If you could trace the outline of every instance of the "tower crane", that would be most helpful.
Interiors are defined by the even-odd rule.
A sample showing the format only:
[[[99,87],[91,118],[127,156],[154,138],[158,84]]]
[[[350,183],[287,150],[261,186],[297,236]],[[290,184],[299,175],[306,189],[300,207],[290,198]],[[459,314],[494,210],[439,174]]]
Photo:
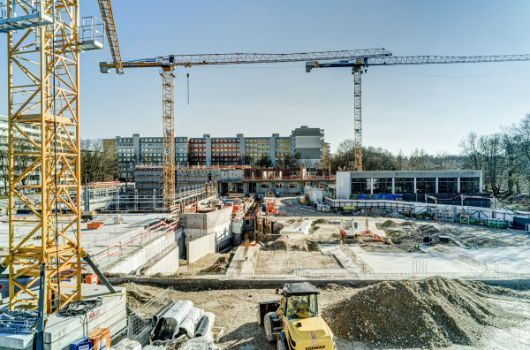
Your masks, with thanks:
[[[81,51],[103,49],[103,34],[97,31],[102,26],[91,17],[81,18],[79,11],[80,0],[9,0],[0,5],[0,33],[7,33],[8,109],[8,170],[9,192],[8,200],[9,254],[0,267],[9,271],[9,309],[38,309],[38,328],[41,335],[46,314],[54,313],[70,303],[82,299],[81,259],[87,260],[87,255],[81,246],[81,160],[79,92],[80,72],[79,60]],[[110,0],[99,0],[103,20],[107,25],[108,39],[115,64],[119,70],[120,57]],[[17,206],[21,202],[33,215],[23,218],[17,215]]]
[[[112,58],[118,74],[123,74],[122,62],[117,33],[112,8],[111,0],[98,0],[98,3],[102,19],[105,29],[108,43]]]
[[[342,60],[335,62],[324,62],[314,61],[306,62],[306,73],[316,68],[338,68],[351,67],[354,78],[354,148],[355,155],[354,166],[354,170],[359,171],[363,171],[362,148],[362,115],[361,92],[361,74],[366,71],[369,66],[376,66],[409,65],[442,64],[486,63],[522,61],[530,61],[530,54],[516,54],[514,55],[487,55],[465,56],[451,56],[429,55],[407,56],[392,56],[362,57],[355,59]]]
[[[163,158],[163,195],[164,207],[171,211],[172,206],[175,196],[175,163],[174,128],[174,71],[177,66],[187,67],[209,65],[254,64],[300,62],[311,60],[318,60],[322,61],[342,59],[354,60],[372,57],[384,57],[391,56],[391,52],[383,48],[347,50],[277,54],[257,53],[198,54],[161,56],[121,62],[120,65],[115,62],[100,62],[100,69],[102,73],[107,73],[114,68],[119,74],[121,69],[136,68],[161,68],[162,84]]]

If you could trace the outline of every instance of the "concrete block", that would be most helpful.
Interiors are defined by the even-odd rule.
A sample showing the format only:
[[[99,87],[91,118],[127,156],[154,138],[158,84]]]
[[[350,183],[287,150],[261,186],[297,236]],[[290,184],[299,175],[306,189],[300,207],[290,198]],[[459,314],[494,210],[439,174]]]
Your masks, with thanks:
[[[45,344],[50,344],[51,349],[62,349],[81,337],[86,336],[94,329],[104,327],[111,327],[127,319],[125,288],[116,288],[119,294],[102,296],[102,305],[90,311],[85,315],[70,317],[64,317],[57,314],[54,314],[49,317],[45,327],[44,340]],[[88,298],[109,292],[104,286],[98,285],[83,285],[83,295]]]
[[[60,338],[56,341],[52,343],[44,343],[44,350],[69,350],[69,345],[84,336],[88,336],[88,334],[93,330],[91,329],[79,335],[79,332],[72,333]],[[105,327],[110,328],[111,337],[126,329],[127,325],[127,316],[123,317],[122,315],[116,315],[107,320]]]
[[[0,333],[0,349],[14,349],[19,350],[32,349],[33,345],[34,335],[32,334],[8,334]]]

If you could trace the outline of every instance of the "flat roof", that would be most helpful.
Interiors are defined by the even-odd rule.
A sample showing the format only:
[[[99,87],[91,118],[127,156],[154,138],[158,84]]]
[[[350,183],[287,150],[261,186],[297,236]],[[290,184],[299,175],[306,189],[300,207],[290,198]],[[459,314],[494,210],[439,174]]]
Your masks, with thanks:
[[[159,221],[167,216],[162,213],[139,213],[137,214],[125,213],[120,214],[98,214],[93,221],[99,221],[104,222],[104,226],[96,230],[88,230],[86,222],[81,224],[81,245],[90,255],[96,255],[111,246],[120,245],[120,243],[125,245],[130,239],[144,231],[145,227],[154,221]],[[0,216],[0,250],[5,254],[8,250],[8,216]],[[30,225],[18,224],[15,241],[20,240],[34,226]],[[115,218],[120,215],[124,223],[114,223]],[[124,247],[124,254],[128,247]],[[98,257],[98,263],[102,262]]]
[[[351,178],[407,178],[438,177],[482,177],[482,171],[478,170],[397,170],[395,171],[345,171],[337,172],[337,176],[346,176],[342,174],[349,174]]]
[[[319,291],[311,284],[307,282],[301,282],[299,283],[288,283],[284,285],[284,289],[286,293],[287,296],[292,295],[298,295],[315,294],[319,294]]]

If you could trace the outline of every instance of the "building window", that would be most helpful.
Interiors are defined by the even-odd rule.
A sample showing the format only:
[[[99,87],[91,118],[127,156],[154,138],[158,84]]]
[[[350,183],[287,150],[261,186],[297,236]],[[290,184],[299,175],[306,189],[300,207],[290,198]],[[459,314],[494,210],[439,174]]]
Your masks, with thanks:
[[[479,193],[480,191],[480,179],[478,178],[470,178],[462,177],[460,180],[460,187],[461,193],[466,193],[470,194],[475,193]]]
[[[436,182],[435,178],[417,178],[416,183],[417,194],[418,193],[435,193],[435,182]]]
[[[414,179],[412,178],[396,178],[395,181],[395,193],[397,194],[410,193],[414,193]]]
[[[370,192],[370,188],[369,179],[365,178],[353,178],[351,181],[351,193],[354,194],[369,194]]]
[[[373,193],[376,194],[388,194],[392,193],[392,178],[374,178],[373,181]]]
[[[456,178],[438,178],[438,192],[441,193],[457,193],[457,183],[458,179]]]

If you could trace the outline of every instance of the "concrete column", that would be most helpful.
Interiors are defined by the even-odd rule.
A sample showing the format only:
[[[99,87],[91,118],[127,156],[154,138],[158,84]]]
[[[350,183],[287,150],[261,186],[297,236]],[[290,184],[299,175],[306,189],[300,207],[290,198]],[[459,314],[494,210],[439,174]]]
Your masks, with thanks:
[[[479,181],[479,193],[482,193],[483,189],[483,180],[482,176],[480,176]]]
[[[438,179],[439,180],[437,176],[435,179],[435,193],[438,194],[439,190],[439,183]]]
[[[418,178],[414,177],[413,182],[413,189],[414,193],[417,193],[417,179]]]
[[[393,176],[392,181],[392,194],[395,194],[395,179]]]
[[[135,197],[135,210],[137,211],[139,210],[138,199],[138,190],[135,190],[134,199]]]
[[[457,179],[457,193],[461,193],[461,179],[459,176]]]
[[[370,194],[373,195],[374,185],[374,179],[372,178],[370,178]]]
[[[153,199],[152,197],[153,203],[153,210],[157,209],[156,208],[156,189],[153,189]]]

